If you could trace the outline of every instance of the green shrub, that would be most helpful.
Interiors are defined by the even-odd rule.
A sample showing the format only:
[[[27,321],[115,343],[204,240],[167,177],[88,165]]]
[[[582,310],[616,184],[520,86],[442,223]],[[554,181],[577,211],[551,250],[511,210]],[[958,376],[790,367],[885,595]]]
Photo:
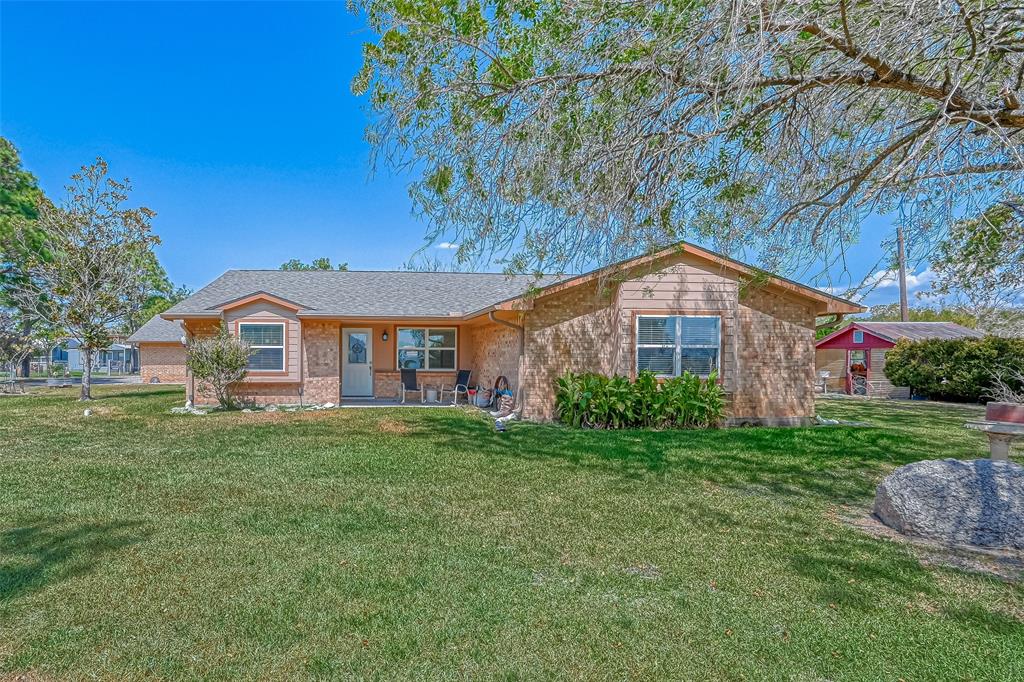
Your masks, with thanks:
[[[222,322],[217,335],[191,339],[187,347],[186,366],[200,384],[201,388],[213,392],[221,407],[228,409],[236,407],[236,401],[231,392],[233,385],[243,380],[247,374],[247,367],[250,351],[248,344],[231,334]]]
[[[980,339],[928,340],[912,342],[903,339],[886,354],[885,375],[894,385],[910,387],[914,393],[934,399],[964,402],[977,402],[989,400],[995,387],[995,377],[1009,370],[1024,370],[1024,339],[987,337]]]
[[[717,381],[717,375],[713,373],[705,380],[688,373],[660,382],[650,371],[643,371],[633,383],[623,376],[608,377],[594,373],[577,374],[568,372],[556,380],[556,410],[561,422],[574,427],[605,428],[615,429],[644,427],[667,428],[709,428],[719,425],[724,415],[725,402],[723,392]]]

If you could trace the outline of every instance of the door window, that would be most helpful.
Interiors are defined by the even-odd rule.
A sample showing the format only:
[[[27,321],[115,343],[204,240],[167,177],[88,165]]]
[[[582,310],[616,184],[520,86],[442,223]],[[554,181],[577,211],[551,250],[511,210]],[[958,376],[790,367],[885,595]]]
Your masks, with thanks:
[[[367,352],[368,334],[353,332],[348,334],[348,364],[367,364]]]

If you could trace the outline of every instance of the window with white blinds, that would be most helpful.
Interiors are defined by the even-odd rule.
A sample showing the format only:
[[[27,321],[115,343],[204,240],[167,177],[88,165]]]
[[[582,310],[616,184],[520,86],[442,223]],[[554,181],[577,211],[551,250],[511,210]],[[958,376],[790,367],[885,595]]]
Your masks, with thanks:
[[[720,316],[638,316],[637,321],[636,356],[637,360],[637,371],[648,370],[660,376],[679,376],[685,371],[704,377],[718,369],[720,346]]]
[[[238,327],[240,338],[248,344],[250,349],[250,355],[247,366],[249,371],[285,371],[285,356],[284,352],[285,340],[285,325],[281,323],[240,323]]]

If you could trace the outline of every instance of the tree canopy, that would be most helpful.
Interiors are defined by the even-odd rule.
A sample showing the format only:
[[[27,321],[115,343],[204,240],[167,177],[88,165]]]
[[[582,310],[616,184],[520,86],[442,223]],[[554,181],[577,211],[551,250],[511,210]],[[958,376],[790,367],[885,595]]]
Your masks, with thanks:
[[[352,83],[355,93],[366,93],[375,116],[367,131],[379,161],[420,174],[410,193],[429,222],[429,238],[459,242],[459,258],[496,253],[514,270],[545,269],[608,261],[685,238],[707,242],[726,252],[752,248],[766,267],[785,270],[836,255],[858,239],[862,217],[913,206],[915,230],[935,230],[960,211],[983,206],[1021,191],[1023,164],[1024,9],[1006,0],[970,3],[842,0],[836,3],[736,0],[528,0],[511,4],[500,0],[363,0],[358,4],[378,38],[364,45],[364,66]]]
[[[979,328],[998,334],[1024,336],[1024,211],[1018,201],[993,204],[975,217],[956,221],[950,228],[947,236],[939,245],[932,259],[932,268],[937,276],[928,295],[944,296],[972,314],[977,320]]]
[[[280,266],[279,270],[294,271],[327,270],[348,271],[348,266],[347,262],[339,263],[336,267],[331,264],[330,258],[324,257],[319,258],[314,258],[310,263],[306,263],[298,259],[291,259]]]
[[[38,223],[39,205],[45,198],[34,175],[23,168],[19,152],[10,140],[0,136],[0,305],[9,307],[14,304],[12,297],[12,287],[25,278],[24,265],[30,256],[41,256],[42,236]]]

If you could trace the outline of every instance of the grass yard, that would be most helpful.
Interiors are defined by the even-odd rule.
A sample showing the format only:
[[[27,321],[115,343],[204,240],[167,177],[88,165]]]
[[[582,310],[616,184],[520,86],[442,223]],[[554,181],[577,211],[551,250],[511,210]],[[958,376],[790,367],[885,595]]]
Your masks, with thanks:
[[[26,674],[32,679],[477,678],[895,680],[1024,680],[1024,586],[951,569],[922,567],[905,545],[874,538],[845,524],[843,516],[869,507],[877,481],[894,466],[923,458],[987,456],[984,438],[959,426],[979,409],[913,403],[822,402],[824,416],[870,421],[874,428],[754,429],[707,432],[574,432],[552,426],[515,424],[503,435],[473,413],[449,410],[365,409],[307,413],[172,415],[167,410],[183,398],[177,389],[117,386],[97,389],[89,419],[69,391],[0,399],[0,679]]]

